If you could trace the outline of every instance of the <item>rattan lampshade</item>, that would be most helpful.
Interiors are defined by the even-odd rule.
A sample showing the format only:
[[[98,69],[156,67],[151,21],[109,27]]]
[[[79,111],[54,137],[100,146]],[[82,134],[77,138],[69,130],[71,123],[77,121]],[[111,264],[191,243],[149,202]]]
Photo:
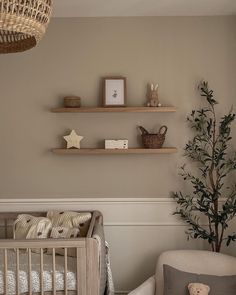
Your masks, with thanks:
[[[44,34],[49,23],[50,18],[52,10],[52,0],[0,0],[0,53],[8,53],[21,52],[30,49],[35,46],[36,46]]]

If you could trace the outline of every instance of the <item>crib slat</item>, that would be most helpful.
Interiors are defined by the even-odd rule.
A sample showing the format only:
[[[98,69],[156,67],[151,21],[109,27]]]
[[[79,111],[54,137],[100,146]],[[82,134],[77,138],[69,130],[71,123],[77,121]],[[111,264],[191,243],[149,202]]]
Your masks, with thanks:
[[[7,278],[8,264],[8,260],[7,249],[4,249],[4,291],[5,293],[3,294],[8,295],[8,283]]]
[[[43,250],[44,249],[40,248],[40,281],[41,291],[41,295],[44,295],[44,289],[43,274],[43,270],[44,272],[43,267]]]
[[[86,285],[86,273],[87,275],[86,266],[86,248],[78,248],[77,246],[76,251],[76,255],[77,273],[77,295],[86,294],[87,294]]]
[[[53,295],[56,295],[56,279],[55,275],[56,269],[55,263],[56,265],[55,258],[55,248],[53,248],[52,250],[52,254],[53,270],[53,281],[52,279],[53,287]]]
[[[67,270],[68,272],[67,268],[68,270],[67,265],[67,248],[64,248],[64,289],[65,295],[66,295],[68,294],[67,289]]]
[[[81,288],[82,290],[82,286],[80,278],[81,276],[81,271],[79,261],[79,250],[80,249],[76,248],[76,254],[77,270],[77,295],[81,294],[79,293],[83,294]]]
[[[17,247],[16,252],[16,294],[19,295],[20,295],[19,286],[19,250]]]
[[[6,219],[4,221],[5,233],[5,237],[7,240],[8,236],[8,220]]]
[[[31,249],[28,249],[28,287],[29,295],[32,295],[32,276],[31,278],[32,270],[32,264],[31,253]]]

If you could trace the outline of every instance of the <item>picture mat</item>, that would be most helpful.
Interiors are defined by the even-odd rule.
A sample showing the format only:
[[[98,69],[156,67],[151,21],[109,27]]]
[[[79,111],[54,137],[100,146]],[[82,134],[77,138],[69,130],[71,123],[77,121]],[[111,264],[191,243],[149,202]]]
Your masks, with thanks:
[[[108,105],[124,105],[124,100],[125,102],[124,95],[124,80],[122,79],[118,80],[120,79],[114,80],[116,79],[109,79],[105,80],[105,104]],[[115,97],[113,96],[116,95]]]

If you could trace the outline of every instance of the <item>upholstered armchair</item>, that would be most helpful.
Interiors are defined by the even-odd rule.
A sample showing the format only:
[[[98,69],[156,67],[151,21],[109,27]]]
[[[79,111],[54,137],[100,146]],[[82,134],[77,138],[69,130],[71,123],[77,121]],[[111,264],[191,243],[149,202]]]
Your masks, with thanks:
[[[163,295],[164,293],[163,264],[166,264],[185,272],[198,273],[212,275],[224,276],[229,275],[236,275],[236,258],[234,257],[218,253],[208,251],[190,250],[178,250],[174,251],[168,251],[161,254],[158,259],[156,267],[156,271],[155,275],[151,277],[140,286],[128,295]]]

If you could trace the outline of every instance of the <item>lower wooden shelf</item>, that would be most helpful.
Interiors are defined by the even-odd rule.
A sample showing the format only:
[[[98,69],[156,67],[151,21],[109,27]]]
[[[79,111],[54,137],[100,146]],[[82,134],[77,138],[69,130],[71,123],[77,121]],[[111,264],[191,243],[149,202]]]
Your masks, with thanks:
[[[104,149],[92,148],[72,149],[59,149],[61,148],[52,149],[52,152],[58,155],[81,155],[98,154],[102,154],[106,155],[113,154],[170,154],[175,153],[177,152],[177,148],[173,147],[163,147],[165,148],[155,149],[136,148],[122,149]]]

